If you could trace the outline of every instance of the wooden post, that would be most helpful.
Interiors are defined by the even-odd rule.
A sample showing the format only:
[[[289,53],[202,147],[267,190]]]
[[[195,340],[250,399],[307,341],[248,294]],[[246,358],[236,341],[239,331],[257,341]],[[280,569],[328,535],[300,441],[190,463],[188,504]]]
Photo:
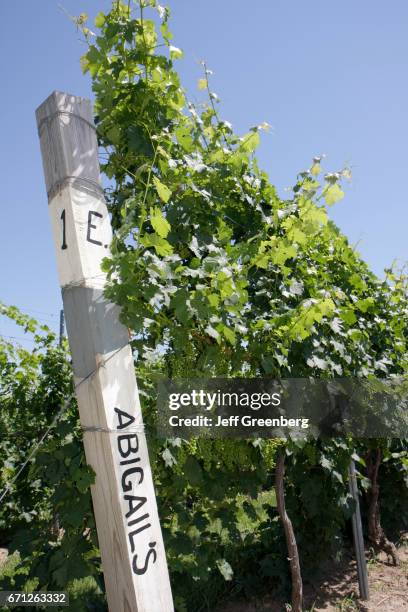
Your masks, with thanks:
[[[97,142],[90,100],[54,91],[36,111],[46,185],[69,342],[71,351],[81,423],[84,430],[84,443],[87,460],[97,474],[92,495],[109,608],[110,612],[172,612],[174,608],[151,471],[127,329],[119,321],[119,309],[104,298],[105,275],[101,271],[101,260],[108,255],[112,234],[110,220],[99,179]]]
[[[369,600],[369,591],[367,565],[365,555],[365,551],[362,526],[359,499],[354,460],[351,460],[349,468],[349,489],[355,503],[355,510],[352,516],[352,522],[354,545],[356,557],[358,577],[360,596],[362,600]]]
[[[285,453],[284,449],[279,449],[276,459],[275,486],[277,505],[280,518],[283,524],[290,566],[292,582],[292,595],[291,608],[292,612],[302,612],[303,594],[303,584],[301,572],[299,556],[296,539],[292,523],[286,511],[284,483],[285,469]]]

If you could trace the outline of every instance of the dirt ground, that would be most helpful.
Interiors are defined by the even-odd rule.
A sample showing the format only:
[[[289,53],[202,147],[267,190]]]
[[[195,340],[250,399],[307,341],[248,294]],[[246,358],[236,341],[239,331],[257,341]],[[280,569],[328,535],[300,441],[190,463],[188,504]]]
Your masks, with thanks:
[[[386,554],[381,554],[374,560],[369,560],[368,566],[370,599],[366,602],[360,601],[358,597],[358,591],[357,570],[355,560],[349,558],[341,568],[332,569],[328,577],[318,586],[308,585],[305,589],[305,609],[315,612],[331,612],[338,611],[347,612],[352,611],[371,612],[379,610],[383,612],[408,612],[408,546],[399,546],[399,553],[401,564],[398,568],[389,563]]]
[[[366,602],[362,602],[359,598],[356,563],[350,552],[345,554],[341,563],[328,562],[322,570],[320,577],[311,583],[304,582],[304,612],[372,612],[376,611],[387,612],[408,612],[408,533],[399,548],[400,566],[395,568],[382,553],[373,560],[367,554],[368,564],[370,599]],[[222,606],[222,612],[283,612],[290,611],[290,607],[273,597],[267,597],[262,600],[258,600],[251,603],[243,602],[232,602]]]

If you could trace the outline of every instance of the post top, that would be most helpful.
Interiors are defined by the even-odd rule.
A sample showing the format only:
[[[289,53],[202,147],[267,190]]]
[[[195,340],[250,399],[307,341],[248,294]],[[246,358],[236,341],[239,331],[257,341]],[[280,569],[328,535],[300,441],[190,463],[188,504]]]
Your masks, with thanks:
[[[98,147],[91,103],[89,99],[58,91],[54,91],[36,110],[36,117],[42,153],[43,164],[48,197],[51,200],[56,190],[61,188],[67,182],[101,193],[99,178]]]
[[[44,121],[59,113],[73,115],[84,119],[93,125],[92,105],[90,100],[86,98],[70,94],[66,92],[53,91],[36,110],[37,125],[39,129]]]

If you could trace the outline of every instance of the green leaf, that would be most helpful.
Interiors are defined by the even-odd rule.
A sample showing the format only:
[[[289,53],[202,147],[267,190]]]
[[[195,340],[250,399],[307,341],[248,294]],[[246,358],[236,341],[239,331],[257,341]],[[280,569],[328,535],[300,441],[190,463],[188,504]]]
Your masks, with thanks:
[[[145,234],[141,239],[140,237],[140,242],[143,246],[148,247],[153,247],[158,255],[165,256],[171,255],[173,253],[173,249],[171,245],[163,238],[156,234]]]
[[[204,78],[200,78],[198,82],[198,88],[199,90],[203,90],[207,88],[207,79]]]
[[[337,183],[327,185],[323,191],[323,194],[327,205],[330,206],[334,204],[340,200],[344,197],[344,193],[341,189]]]
[[[268,268],[268,264],[270,260],[270,257],[268,253],[259,253],[251,260],[251,264],[263,269],[267,269]]]
[[[100,28],[104,25],[105,21],[105,16],[103,12],[99,12],[96,17],[94,22],[96,27],[99,28]]]
[[[52,573],[52,577],[56,584],[61,587],[66,585],[67,584],[68,576],[68,567],[67,565],[63,565],[53,572]]]
[[[94,483],[95,479],[95,475],[93,473],[85,471],[85,469],[81,469],[83,470],[78,470],[78,474],[76,476],[76,480],[75,482],[78,489],[81,493],[85,493],[89,489],[90,485]]]
[[[361,291],[366,290],[367,286],[365,282],[361,277],[359,274],[355,273],[350,276],[349,280],[350,284],[358,290]]]
[[[168,221],[163,215],[161,210],[157,207],[150,207],[150,221],[154,229],[159,236],[163,238],[166,238],[171,229],[171,227]]]
[[[242,137],[240,146],[239,148],[243,151],[247,153],[251,153],[255,151],[255,150],[259,145],[260,141],[260,137],[258,131],[252,131]]]
[[[307,241],[307,237],[305,233],[298,228],[297,227],[293,227],[288,233],[288,238],[292,241],[299,244],[300,245],[305,245]]]
[[[207,297],[208,300],[211,306],[215,308],[218,308],[219,304],[219,296],[216,294],[209,294]]]
[[[100,52],[95,45],[91,45],[88,50],[83,59],[82,64],[83,70],[87,62],[87,69],[89,69],[91,76],[94,77],[97,75],[104,57]]]
[[[81,69],[84,75],[89,69],[89,62],[88,57],[86,52],[80,59],[80,63]]]
[[[148,133],[144,127],[136,124],[129,126],[126,131],[128,141],[128,145],[132,152],[141,155],[148,157],[152,156],[153,152],[152,144]]]
[[[340,310],[340,318],[346,323],[350,325],[354,325],[355,322],[356,324],[357,318],[353,309],[349,308],[345,308]]]
[[[183,54],[183,51],[180,49],[172,45],[169,46],[170,55],[171,59],[178,59],[182,58]]]
[[[171,194],[171,190],[165,185],[155,176],[154,175],[153,179],[156,189],[157,192],[161,200],[166,203],[169,201]]]
[[[327,298],[318,303],[318,308],[319,310],[322,315],[325,316],[331,315],[335,310],[335,305],[332,299],[331,298]]]
[[[223,324],[220,324],[217,328],[222,334],[230,344],[234,346],[236,342],[236,337],[234,331],[227,326]]]
[[[297,253],[296,247],[289,245],[281,245],[283,246],[279,246],[273,253],[272,256],[272,260],[274,264],[280,265],[284,263],[289,259],[295,257]]]
[[[200,465],[196,459],[190,455],[187,457],[186,461],[183,466],[183,470],[186,478],[188,482],[191,486],[199,486],[203,481],[203,475],[202,470]]]
[[[191,153],[194,149],[194,142],[191,135],[190,130],[186,127],[180,127],[175,130],[175,135],[179,144],[186,152]]]
[[[175,311],[177,319],[183,324],[186,324],[191,318],[191,313],[187,303],[190,296],[188,290],[181,288],[172,296],[170,303],[170,307]]]
[[[365,313],[374,306],[374,301],[373,297],[367,297],[369,298],[359,300],[355,303],[355,307],[359,309],[361,312]]]
[[[119,145],[120,141],[120,130],[118,126],[114,125],[108,130],[107,135],[111,143],[116,146]]]

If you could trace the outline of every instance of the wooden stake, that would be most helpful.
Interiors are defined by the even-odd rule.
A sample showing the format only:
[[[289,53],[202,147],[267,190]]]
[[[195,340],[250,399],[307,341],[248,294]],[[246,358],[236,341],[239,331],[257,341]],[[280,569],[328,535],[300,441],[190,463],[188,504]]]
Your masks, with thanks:
[[[275,488],[278,512],[283,524],[288,552],[288,559],[290,564],[292,584],[292,612],[302,612],[303,590],[303,583],[301,573],[300,563],[296,539],[292,523],[288,515],[286,510],[284,486],[285,466],[285,451],[281,449],[278,452],[276,460],[275,484]]]
[[[72,358],[81,423],[84,430],[84,443],[87,460],[97,474],[92,495],[109,608],[110,612],[172,612],[174,608],[151,471],[127,329],[119,321],[119,309],[104,298],[105,275],[101,271],[101,260],[110,254],[109,247],[112,236],[111,224],[99,178],[97,143],[90,100],[55,91],[36,111],[47,191],[68,335]]]

